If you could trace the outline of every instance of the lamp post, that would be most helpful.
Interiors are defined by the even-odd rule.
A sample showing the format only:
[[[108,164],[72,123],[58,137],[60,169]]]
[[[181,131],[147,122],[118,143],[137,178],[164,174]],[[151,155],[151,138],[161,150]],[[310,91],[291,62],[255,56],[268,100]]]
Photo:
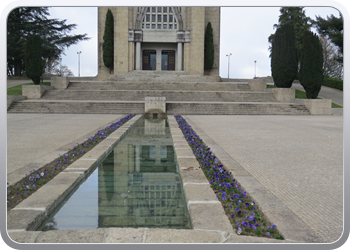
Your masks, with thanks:
[[[256,59],[254,62],[255,62],[255,74],[254,78],[256,78],[256,61],[257,63]]]
[[[228,79],[229,77],[229,70],[230,60],[230,56],[233,54],[231,53],[226,55],[228,58]]]
[[[80,54],[83,52],[80,51],[76,53],[78,54],[78,75],[80,78]]]

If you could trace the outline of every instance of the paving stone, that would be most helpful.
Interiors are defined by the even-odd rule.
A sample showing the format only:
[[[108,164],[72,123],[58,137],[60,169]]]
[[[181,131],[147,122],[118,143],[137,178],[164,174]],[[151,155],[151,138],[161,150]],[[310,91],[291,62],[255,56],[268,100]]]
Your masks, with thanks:
[[[189,183],[184,186],[184,188],[186,199],[188,202],[193,201],[218,201],[217,197],[212,188],[211,188],[209,183],[207,184],[193,184]]]
[[[10,230],[17,230],[19,229],[32,230],[36,228],[46,216],[45,211],[33,210],[27,210],[21,209],[15,210],[13,209],[8,212],[7,213],[7,229]]]
[[[42,232],[38,237],[37,236],[36,243],[98,243],[105,242],[105,241],[107,234],[107,229],[103,228],[100,228],[96,229],[92,229],[72,230],[50,231]]]
[[[143,243],[143,237],[147,229],[141,228],[133,229],[135,228],[108,228],[108,230],[106,230],[106,237],[104,241],[104,243]]]
[[[221,243],[221,237],[218,232],[197,230],[183,230],[185,229],[180,230],[158,229],[147,229],[146,234],[146,239],[145,243]]]
[[[176,153],[177,157],[193,157],[193,158],[195,157],[192,150],[190,149],[192,148],[183,149],[185,148],[175,148]]]
[[[194,229],[217,230],[222,231],[233,232],[233,228],[228,218],[225,213],[221,203],[199,203],[197,204],[190,204],[189,207],[191,218],[192,224]]]
[[[24,231],[22,232],[9,232],[8,234],[11,240],[17,243],[35,243],[36,239],[41,233],[40,231]]]
[[[193,169],[197,169],[199,168],[199,164],[197,160],[196,159],[191,157],[192,158],[179,158],[179,156],[178,155],[177,161],[180,169],[189,169],[187,170]]]
[[[104,148],[99,149],[97,148],[93,148],[93,149],[84,154],[80,159],[83,160],[98,160],[98,159],[107,155],[106,149]]]
[[[293,243],[298,243],[294,241],[284,240],[279,240],[271,238],[262,237],[250,236],[242,235],[238,235],[235,233],[233,233],[228,236],[224,243],[273,243],[280,244]]]
[[[185,183],[207,183],[208,181],[203,172],[201,169],[195,170],[197,169],[192,170],[180,169],[180,173],[182,178],[182,182]]]

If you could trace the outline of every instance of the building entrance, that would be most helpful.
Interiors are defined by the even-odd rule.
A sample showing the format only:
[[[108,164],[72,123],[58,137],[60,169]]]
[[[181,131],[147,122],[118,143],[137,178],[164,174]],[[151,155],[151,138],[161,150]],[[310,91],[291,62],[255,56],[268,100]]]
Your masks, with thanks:
[[[143,54],[142,67],[143,70],[156,70],[156,51],[154,50],[143,50]]]
[[[142,51],[142,70],[152,70],[171,71],[175,71],[175,55],[176,51],[174,50],[160,50],[162,49],[153,50],[146,49]]]
[[[175,70],[175,51],[173,50],[163,50],[162,53],[161,70]]]

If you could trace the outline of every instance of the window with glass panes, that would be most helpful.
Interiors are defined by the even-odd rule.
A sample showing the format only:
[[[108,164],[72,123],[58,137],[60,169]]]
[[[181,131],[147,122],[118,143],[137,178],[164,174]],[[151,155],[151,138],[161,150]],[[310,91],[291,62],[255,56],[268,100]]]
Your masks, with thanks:
[[[146,7],[146,12],[144,17],[142,21],[142,29],[151,30],[159,29],[159,30],[163,29],[164,30],[176,30],[178,29],[178,25],[177,20],[174,13],[173,7]],[[181,7],[177,7],[179,12],[181,12]],[[138,12],[140,12],[142,8],[138,7]]]

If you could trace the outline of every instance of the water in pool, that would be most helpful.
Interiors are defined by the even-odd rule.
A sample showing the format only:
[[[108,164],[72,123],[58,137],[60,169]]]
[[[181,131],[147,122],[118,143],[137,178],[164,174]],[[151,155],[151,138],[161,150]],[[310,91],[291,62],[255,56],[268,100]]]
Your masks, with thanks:
[[[51,215],[38,229],[39,231],[112,227],[135,227],[186,229],[192,228],[183,192],[181,177],[178,170],[172,139],[166,117],[156,119],[141,117],[129,130],[123,138],[106,158],[91,174]]]

